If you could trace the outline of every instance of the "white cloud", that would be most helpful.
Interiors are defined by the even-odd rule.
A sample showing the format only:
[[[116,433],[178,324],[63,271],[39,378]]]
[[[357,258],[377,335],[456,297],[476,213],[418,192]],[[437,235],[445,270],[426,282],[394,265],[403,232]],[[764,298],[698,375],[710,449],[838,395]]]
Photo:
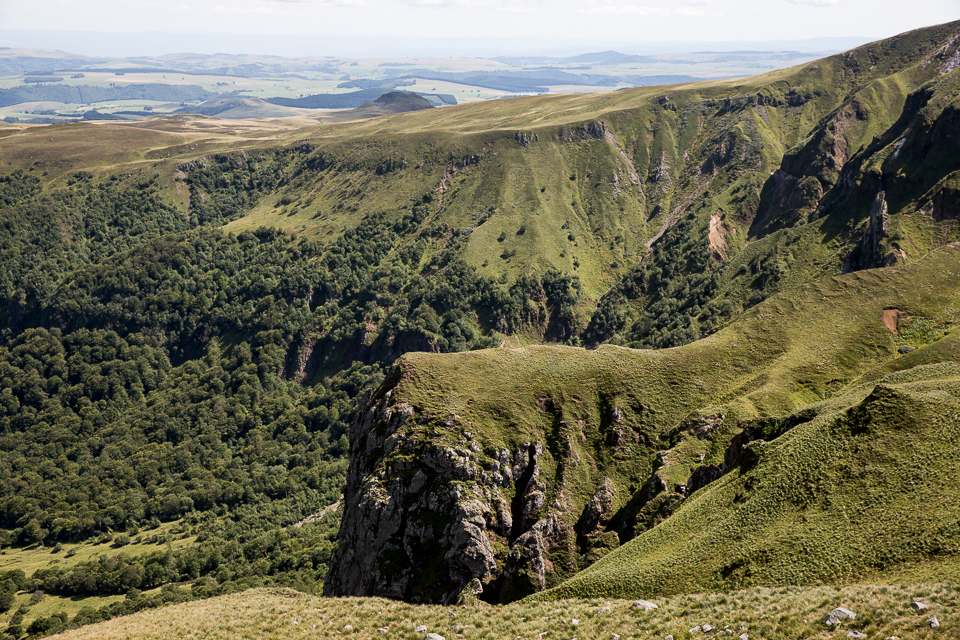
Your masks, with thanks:
[[[793,4],[818,7],[824,7],[835,6],[841,4],[842,0],[786,0]]]
[[[363,7],[368,5],[364,0],[265,0],[268,2],[288,4],[299,4],[321,6],[350,7]]]
[[[631,15],[636,16],[651,16],[655,15],[660,16],[669,14],[668,10],[658,7],[630,5],[607,5],[595,6],[580,10],[582,13],[602,15],[623,16]]]
[[[714,11],[707,10],[699,7],[708,6],[708,3],[687,3],[687,5],[679,8],[675,11],[676,15],[687,17],[718,17],[723,15],[722,13]]]

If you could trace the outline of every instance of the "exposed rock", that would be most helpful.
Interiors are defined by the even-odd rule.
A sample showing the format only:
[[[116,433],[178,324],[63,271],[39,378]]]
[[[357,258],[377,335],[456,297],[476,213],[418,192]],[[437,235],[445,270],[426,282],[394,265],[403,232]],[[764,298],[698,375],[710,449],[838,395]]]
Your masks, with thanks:
[[[702,631],[702,627],[698,625],[690,629],[688,633],[693,634],[699,633]]]
[[[928,608],[928,605],[919,601],[915,601],[910,605],[913,610],[918,611],[922,611]]]
[[[323,588],[327,596],[375,596],[445,604],[510,601],[546,588],[549,575],[562,571],[567,576],[620,543],[616,533],[604,530],[613,513],[617,486],[605,477],[591,499],[565,491],[563,468],[575,468],[583,458],[580,441],[570,435],[562,452],[568,464],[559,467],[543,441],[520,442],[512,452],[500,445],[486,449],[480,435],[464,429],[461,439],[446,437],[467,426],[465,419],[452,413],[443,418],[418,413],[410,404],[393,397],[401,377],[399,364],[376,394],[366,393],[350,430],[351,453],[339,543]],[[565,564],[557,568],[552,560],[560,550]],[[577,514],[585,527],[575,527]]]
[[[648,610],[658,609],[659,606],[651,602],[644,600],[637,600],[632,603],[631,608],[635,610],[639,609]]]
[[[825,624],[827,626],[833,626],[841,624],[844,619],[853,619],[856,617],[856,613],[846,608],[839,607],[834,609],[826,615]]]
[[[927,620],[927,621],[931,629],[935,629],[933,630],[939,629],[940,625],[940,623],[937,617],[935,615]]]
[[[913,347],[909,345],[903,345],[898,348],[898,352],[901,354],[905,354],[910,353],[916,350],[915,347]]]
[[[867,638],[867,635],[861,632],[855,631],[849,631],[845,637],[857,640],[861,640]]]
[[[709,464],[697,467],[686,482],[685,495],[689,496],[699,489],[713,482],[721,477],[724,473],[722,468],[718,465]]]
[[[704,633],[708,633],[712,631],[714,628],[712,625],[708,624],[703,624],[701,628]]]
[[[423,640],[446,640],[445,637],[435,633],[429,633],[424,636]]]
[[[588,535],[607,523],[613,509],[616,489],[609,477],[605,477],[601,485],[596,491],[584,510],[579,526],[580,530],[586,535]]]
[[[884,191],[879,191],[871,208],[868,225],[858,245],[853,249],[844,262],[843,272],[846,273],[859,270],[877,267],[890,266],[896,264],[896,256],[892,254],[885,257],[881,256],[881,241],[888,236],[889,220],[888,210]]]
[[[426,625],[419,625],[415,627],[414,631],[418,633],[424,633],[428,630],[427,629]]]

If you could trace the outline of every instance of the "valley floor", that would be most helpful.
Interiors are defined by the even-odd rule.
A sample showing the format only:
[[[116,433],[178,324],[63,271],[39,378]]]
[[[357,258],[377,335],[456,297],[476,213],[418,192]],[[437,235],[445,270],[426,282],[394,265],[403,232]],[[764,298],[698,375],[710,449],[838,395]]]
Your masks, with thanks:
[[[374,598],[321,598],[286,589],[253,589],[240,593],[152,610],[63,633],[64,640],[115,638],[134,640],[178,638],[397,638],[421,640],[428,631],[447,638],[504,639],[564,638],[599,639],[717,637],[735,638],[745,633],[749,638],[767,640],[815,638],[846,638],[852,630],[864,634],[862,638],[926,639],[959,637],[960,626],[957,622],[960,588],[953,585],[922,585],[914,586],[879,586],[758,588],[734,592],[676,596],[656,600],[658,610],[633,609],[629,600],[568,600],[538,604],[520,603],[497,607],[458,607],[420,606]],[[832,630],[824,625],[825,616],[837,606],[855,611],[856,618]],[[915,612],[910,605],[918,600],[929,607]],[[930,617],[937,617],[940,629],[931,630]],[[693,629],[707,625],[714,627],[708,633]]]

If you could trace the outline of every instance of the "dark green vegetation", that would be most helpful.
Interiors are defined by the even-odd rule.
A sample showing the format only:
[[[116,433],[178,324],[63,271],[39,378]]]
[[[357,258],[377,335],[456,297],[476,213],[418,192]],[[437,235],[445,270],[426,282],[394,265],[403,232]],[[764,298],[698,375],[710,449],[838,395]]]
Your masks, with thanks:
[[[378,383],[380,365],[407,350],[460,350],[496,345],[494,326],[508,331],[525,326],[529,295],[538,295],[562,318],[576,299],[577,280],[552,272],[510,285],[480,276],[457,256],[458,242],[437,228],[417,235],[411,249],[395,259],[384,260],[399,239],[427,210],[418,204],[392,224],[374,218],[345,233],[331,249],[269,229],[233,235],[209,228],[172,234],[193,225],[157,199],[150,182],[121,185],[114,180],[76,174],[64,189],[44,194],[37,179],[18,171],[3,180],[6,219],[4,323],[8,343],[0,349],[0,461],[2,544],[16,546],[78,541],[97,536],[142,538],[161,522],[183,518],[197,541],[191,547],[40,570],[30,575],[29,589],[65,596],[109,595],[208,577],[198,595],[220,593],[253,584],[286,584],[310,591],[322,582],[338,523],[335,513],[300,529],[289,525],[336,501],[344,478],[347,427],[359,389]],[[223,172],[226,158],[191,171],[187,186],[204,205],[191,211],[196,222],[221,223],[257,191],[272,188],[272,169],[290,161],[281,154],[255,162],[246,182],[231,184]],[[435,256],[418,266],[428,247]]]
[[[587,425],[577,451],[617,484],[616,513],[553,559],[558,570],[541,586],[532,578],[505,599],[557,584],[631,538],[636,540],[563,587],[566,593],[605,593],[615,579],[633,594],[890,575],[922,558],[954,558],[949,526],[913,548],[892,541],[931,532],[928,520],[897,517],[869,553],[850,545],[854,531],[810,515],[828,509],[818,491],[873,523],[877,512],[851,504],[848,488],[871,449],[896,458],[899,418],[914,410],[931,420],[919,426],[933,456],[949,445],[949,423],[935,428],[955,403],[947,364],[874,383],[904,365],[951,361],[954,285],[937,271],[956,269],[952,249],[922,257],[957,238],[959,91],[954,23],[908,34],[794,69],[755,78],[602,95],[501,101],[300,130],[217,130],[183,115],[166,121],[1,130],[0,231],[0,545],[8,554],[110,538],[102,556],[36,567],[14,588],[63,596],[119,596],[150,603],[273,584],[319,590],[336,546],[339,514],[331,512],[299,528],[293,525],[337,502],[346,478],[347,432],[361,390],[381,384],[390,364],[405,352],[461,352],[516,343],[563,342],[569,346],[406,358],[421,371],[401,388],[432,416],[475,416],[477,440],[493,449],[548,438],[549,472],[562,475],[564,437]],[[748,446],[743,465],[700,492],[686,491],[700,460],[719,466],[731,439],[747,428],[761,434],[781,459]],[[842,559],[828,572],[808,550],[814,535],[829,537]],[[570,495],[581,509],[603,477],[571,474]],[[708,525],[716,507],[733,519],[741,502],[755,529]],[[638,440],[629,453],[611,432],[615,407]],[[601,343],[679,349],[644,354],[608,346],[587,353],[572,346]],[[689,429],[723,413],[722,428],[702,439]],[[172,526],[190,542],[167,547],[155,530]],[[894,417],[872,431],[856,415],[888,412]],[[908,267],[900,276],[849,273],[893,264]],[[931,468],[929,491],[936,491],[952,467]],[[884,305],[894,312],[895,337],[879,321]],[[676,548],[647,541],[674,529]],[[812,559],[788,571],[782,567],[792,553]],[[774,533],[779,526],[799,531],[789,545]],[[877,488],[877,505],[906,495]],[[809,469],[829,467],[831,478],[812,480]],[[897,466],[905,487],[920,480]],[[869,477],[892,474],[892,462]]]

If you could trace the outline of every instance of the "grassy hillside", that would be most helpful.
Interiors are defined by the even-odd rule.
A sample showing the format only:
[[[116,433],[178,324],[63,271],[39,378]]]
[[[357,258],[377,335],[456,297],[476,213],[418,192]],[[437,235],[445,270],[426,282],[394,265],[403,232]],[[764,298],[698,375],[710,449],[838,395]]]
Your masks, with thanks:
[[[923,580],[957,573],[959,551],[951,542],[959,505],[950,483],[956,469],[949,454],[960,422],[954,326],[958,321],[960,246],[955,243],[907,266],[846,274],[772,297],[711,337],[678,348],[643,351],[604,345],[593,351],[552,346],[490,350],[448,355],[405,354],[355,422],[351,434],[351,463],[341,541],[327,580],[344,590],[357,555],[380,558],[375,565],[402,584],[446,571],[442,559],[472,551],[444,533],[471,512],[481,512],[497,569],[463,578],[454,566],[451,580],[480,579],[484,599],[508,601],[543,586],[559,585],[534,597],[634,597],[777,585],[887,580],[907,569]],[[542,568],[520,564],[531,585],[510,573],[529,532],[535,532]],[[459,488],[457,508],[444,506],[439,488],[453,481]],[[491,480],[489,473],[507,465],[516,450],[510,482]],[[533,479],[521,478],[525,451],[532,449]],[[404,521],[392,521],[390,504],[404,504]],[[367,541],[360,532],[378,522],[379,538]],[[504,526],[503,504],[511,505],[513,528]],[[386,593],[371,584],[355,594]]]

